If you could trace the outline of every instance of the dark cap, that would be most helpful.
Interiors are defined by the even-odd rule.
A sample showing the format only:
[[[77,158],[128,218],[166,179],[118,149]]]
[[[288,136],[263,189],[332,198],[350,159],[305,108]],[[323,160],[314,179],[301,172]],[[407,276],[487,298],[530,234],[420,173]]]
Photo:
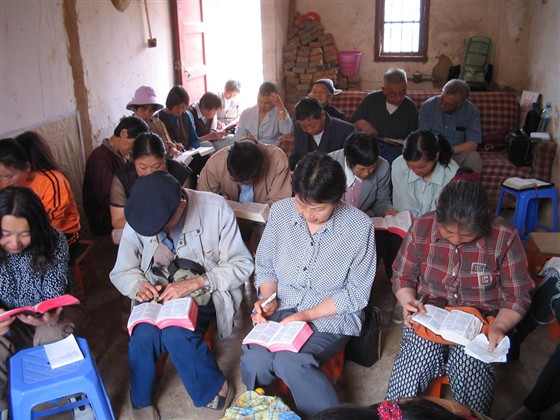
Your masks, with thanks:
[[[133,229],[139,234],[145,236],[153,236],[161,232],[173,215],[179,206],[181,195],[181,186],[179,182],[167,172],[163,171],[158,171],[151,174],[140,177],[134,183],[131,194],[125,205],[125,214],[126,220]]]

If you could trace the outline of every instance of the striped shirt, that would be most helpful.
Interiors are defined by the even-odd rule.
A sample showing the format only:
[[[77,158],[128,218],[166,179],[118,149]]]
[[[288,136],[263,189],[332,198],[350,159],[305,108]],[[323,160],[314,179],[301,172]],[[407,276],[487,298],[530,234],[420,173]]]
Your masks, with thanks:
[[[487,236],[456,246],[445,240],[439,232],[434,211],[415,220],[406,236],[394,263],[392,281],[394,293],[404,287],[416,289],[419,297],[425,294],[428,301],[439,297],[446,299],[448,306],[464,306],[475,307],[482,312],[497,311],[503,308],[509,308],[523,315],[527,312],[531,302],[530,294],[534,286],[533,282],[527,270],[527,260],[517,230],[498,216],[493,216],[491,231]]]
[[[314,235],[310,235],[306,221],[296,210],[293,197],[273,203],[267,224],[257,250],[256,259],[256,287],[268,282],[276,282],[279,302],[279,310],[294,308],[299,312],[314,307],[332,296],[337,311],[335,315],[317,319],[312,322],[320,332],[349,335],[359,335],[363,318],[362,309],[367,305],[376,271],[376,257],[374,227],[369,217],[359,210],[343,202],[336,205],[330,218]]]

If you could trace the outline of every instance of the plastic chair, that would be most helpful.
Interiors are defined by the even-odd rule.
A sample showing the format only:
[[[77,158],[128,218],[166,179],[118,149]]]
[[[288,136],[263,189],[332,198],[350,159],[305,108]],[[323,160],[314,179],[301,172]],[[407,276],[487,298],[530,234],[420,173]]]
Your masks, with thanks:
[[[439,398],[441,397],[441,392],[443,384],[444,385],[449,385],[449,380],[447,376],[443,376],[432,379],[428,388],[426,391],[426,395],[430,397],[434,397]]]
[[[521,239],[526,239],[528,234],[535,231],[538,226],[552,232],[558,232],[558,195],[554,187],[522,190],[517,190],[507,187],[501,186],[499,199],[496,208],[496,214],[500,213],[503,196],[507,193],[516,197],[516,205],[513,223],[519,232]],[[552,200],[553,218],[553,224],[552,228],[546,226],[538,221],[538,200],[548,198]]]
[[[344,370],[345,356],[345,348],[343,347],[334,357],[321,366],[321,368],[326,374],[330,381],[334,383],[336,379],[340,378],[342,375]],[[278,378],[278,384],[279,390],[282,396],[287,396],[290,392],[288,387],[282,380]]]
[[[13,419],[33,419],[67,411],[90,404],[97,419],[115,419],[112,409],[101,379],[85,339],[81,338],[76,338],[84,359],[80,361],[54,369],[50,368],[44,346],[35,347],[23,350],[15,354],[10,360],[10,389],[11,411]],[[32,409],[40,404],[78,394],[84,394],[85,398],[77,401],[37,412]]]
[[[91,240],[82,239],[78,241],[79,251],[78,249],[78,254],[72,262],[72,269],[76,283],[77,283],[83,295],[85,295],[85,290],[84,279],[86,271],[82,266],[82,262],[87,262],[87,271],[90,277],[90,284],[94,285],[97,284],[97,264],[94,251],[95,241]]]

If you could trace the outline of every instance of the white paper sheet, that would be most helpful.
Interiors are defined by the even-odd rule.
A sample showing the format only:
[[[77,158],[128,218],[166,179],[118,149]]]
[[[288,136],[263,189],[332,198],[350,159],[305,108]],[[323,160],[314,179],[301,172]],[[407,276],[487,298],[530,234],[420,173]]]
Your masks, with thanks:
[[[485,334],[480,334],[464,347],[465,353],[473,357],[486,363],[502,362],[506,362],[506,356],[510,347],[510,342],[509,337],[505,336],[492,353],[488,351],[489,342]]]
[[[64,339],[56,342],[44,345],[45,351],[50,364],[53,369],[73,363],[85,359],[74,336],[72,334]]]

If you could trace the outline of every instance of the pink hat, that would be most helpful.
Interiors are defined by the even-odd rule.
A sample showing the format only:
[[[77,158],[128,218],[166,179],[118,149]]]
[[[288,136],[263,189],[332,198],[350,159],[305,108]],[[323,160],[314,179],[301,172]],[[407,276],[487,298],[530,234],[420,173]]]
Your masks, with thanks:
[[[158,102],[154,91],[151,87],[147,86],[140,86],[135,92],[134,96],[131,101],[127,104],[126,109],[131,110],[133,106],[153,105],[157,108],[156,111],[162,109],[163,105]]]

